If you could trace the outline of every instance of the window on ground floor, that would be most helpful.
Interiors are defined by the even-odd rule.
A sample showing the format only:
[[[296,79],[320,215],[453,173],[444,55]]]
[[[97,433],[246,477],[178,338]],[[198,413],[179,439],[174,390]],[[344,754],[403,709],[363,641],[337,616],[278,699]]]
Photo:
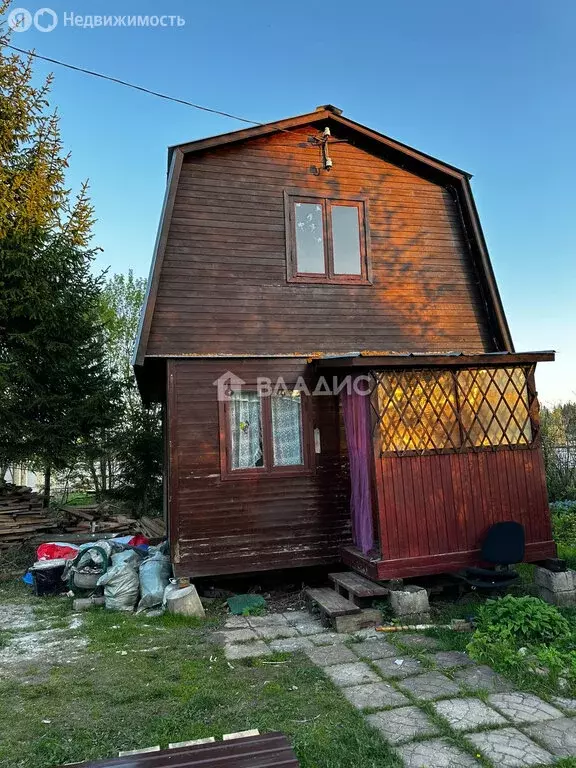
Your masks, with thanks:
[[[531,415],[535,394],[529,385],[533,367],[516,367],[455,370],[400,370],[373,373],[376,383],[373,406],[376,410],[382,455],[493,449],[504,447],[525,447],[533,443],[534,431]]]
[[[304,416],[306,409],[302,394],[297,391],[285,391],[275,395],[262,396],[256,391],[244,390],[231,393],[228,401],[223,404],[222,414],[223,472],[235,476],[303,470],[308,468],[308,455]]]

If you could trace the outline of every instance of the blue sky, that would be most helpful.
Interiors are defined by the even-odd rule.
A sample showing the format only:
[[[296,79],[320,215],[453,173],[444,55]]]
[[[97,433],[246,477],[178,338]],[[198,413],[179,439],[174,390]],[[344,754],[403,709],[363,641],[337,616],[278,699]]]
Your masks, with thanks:
[[[570,0],[485,0],[472,4],[459,0],[345,3],[222,1],[215,3],[133,0],[64,1],[44,0],[59,14],[60,23],[50,34],[31,30],[13,35],[13,44],[202,104],[264,122],[312,110],[316,105],[330,102],[342,108],[347,116],[473,173],[474,192],[517,350],[556,348],[557,363],[541,365],[537,381],[543,401],[576,399],[576,155],[573,142],[576,135],[576,5]],[[37,61],[38,76],[53,70],[56,77],[51,102],[59,108],[64,145],[72,152],[70,182],[75,188],[88,177],[97,216],[96,241],[104,250],[97,264],[119,273],[131,268],[139,275],[147,275],[164,189],[167,145],[239,128],[243,125]],[[83,29],[62,26],[63,12],[85,15],[175,14],[186,20],[184,27]],[[44,5],[23,0],[16,4],[34,12]]]

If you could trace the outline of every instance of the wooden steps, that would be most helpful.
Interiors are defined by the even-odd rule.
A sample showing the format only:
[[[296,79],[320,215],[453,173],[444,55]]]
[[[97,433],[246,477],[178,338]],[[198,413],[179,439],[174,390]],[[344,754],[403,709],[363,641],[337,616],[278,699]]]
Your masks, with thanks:
[[[380,598],[385,597],[389,594],[389,590],[385,587],[369,580],[362,576],[354,572],[329,573],[329,579],[335,584],[334,588],[338,594],[360,607],[364,606],[375,598]]]
[[[305,594],[310,610],[320,614],[323,624],[332,626],[336,632],[349,633],[356,632],[362,629],[375,626],[381,623],[382,617],[380,609],[371,607],[372,599],[386,597],[390,591],[385,587],[371,581],[353,572],[329,573],[329,577],[335,588],[310,588],[305,590]]]
[[[360,612],[360,608],[352,602],[330,588],[310,588],[305,591],[306,598],[312,605],[311,607],[319,611],[322,617],[326,622],[330,623],[337,617],[356,614]]]

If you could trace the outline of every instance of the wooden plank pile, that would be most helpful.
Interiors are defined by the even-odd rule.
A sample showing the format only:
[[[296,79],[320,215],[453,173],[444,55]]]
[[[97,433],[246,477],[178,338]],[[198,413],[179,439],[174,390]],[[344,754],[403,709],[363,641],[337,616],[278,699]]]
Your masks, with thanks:
[[[114,507],[108,504],[95,504],[84,506],[60,506],[60,512],[62,516],[62,526],[66,533],[114,533],[114,535],[126,535],[134,532],[136,520],[124,514],[114,512]]]
[[[163,518],[153,518],[145,516],[136,521],[136,530],[149,539],[163,539],[166,535],[166,527]]]
[[[64,517],[63,526],[66,533],[77,534],[111,534],[118,536],[140,533],[150,539],[160,539],[165,537],[166,531],[163,519],[159,518],[143,517],[139,519],[130,517],[119,511],[114,511],[118,508],[108,503],[96,504],[81,507],[71,506],[64,506],[60,508]]]
[[[6,548],[31,537],[35,534],[48,531],[57,528],[58,524],[53,518],[49,516],[43,508],[43,497],[33,491],[29,487],[7,484],[0,488],[0,549]]]
[[[0,488],[0,550],[16,545],[32,537],[38,541],[62,540],[87,541],[99,535],[112,536],[133,535],[140,533],[152,540],[163,539],[166,535],[166,528],[162,518],[143,517],[139,519],[133,518],[108,502],[83,506],[62,506],[53,514],[48,514],[43,507],[43,497],[30,488],[7,484]]]

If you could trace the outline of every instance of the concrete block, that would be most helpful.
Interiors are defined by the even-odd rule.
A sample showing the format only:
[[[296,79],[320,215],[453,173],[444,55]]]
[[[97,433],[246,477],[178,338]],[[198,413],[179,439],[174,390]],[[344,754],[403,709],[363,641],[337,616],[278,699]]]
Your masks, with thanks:
[[[427,591],[423,588],[413,585],[406,585],[402,589],[390,591],[390,605],[393,615],[403,620],[407,617],[429,615],[430,609]]]
[[[335,617],[334,622],[337,633],[353,633],[365,628],[377,626],[382,623],[382,613],[377,609],[362,609],[359,613],[355,614]]]
[[[559,607],[572,607],[576,606],[576,590],[556,592],[555,591],[551,591],[543,587],[538,587],[538,596],[543,600]]]
[[[572,570],[568,570],[564,572],[556,572],[540,567],[535,567],[535,583],[540,587],[553,592],[567,592],[576,590],[576,583],[575,578],[576,572]]]
[[[194,584],[184,588],[171,591],[166,598],[166,608],[167,612],[184,616],[204,618],[205,612]]]

